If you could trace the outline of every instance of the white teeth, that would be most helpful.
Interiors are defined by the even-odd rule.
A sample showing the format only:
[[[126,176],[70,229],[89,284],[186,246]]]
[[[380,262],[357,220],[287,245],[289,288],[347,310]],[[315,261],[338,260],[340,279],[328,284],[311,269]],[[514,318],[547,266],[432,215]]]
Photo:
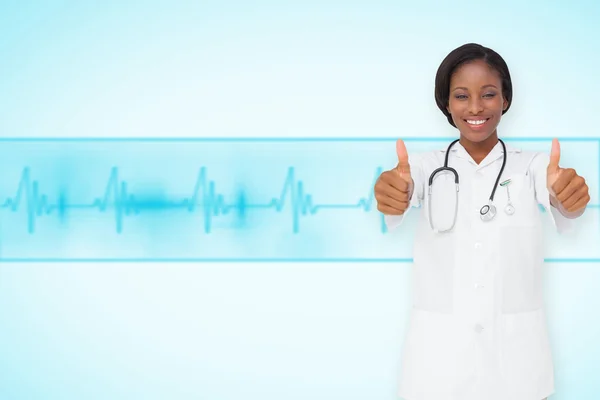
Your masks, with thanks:
[[[466,121],[470,124],[476,125],[480,125],[486,122],[486,120],[468,120]]]

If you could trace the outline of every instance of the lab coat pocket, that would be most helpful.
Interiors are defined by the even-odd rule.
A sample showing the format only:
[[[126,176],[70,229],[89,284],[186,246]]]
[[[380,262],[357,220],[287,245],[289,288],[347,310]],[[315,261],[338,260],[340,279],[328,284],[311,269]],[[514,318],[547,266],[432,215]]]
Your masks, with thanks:
[[[515,392],[507,394],[517,397],[519,390],[521,395],[528,395],[532,400],[546,391],[545,382],[551,382],[553,378],[553,366],[552,357],[546,325],[544,310],[539,309],[531,312],[527,312],[502,315],[499,336],[501,340],[500,355],[502,376],[506,387]]]
[[[503,227],[516,227],[531,226],[535,225],[536,217],[538,211],[536,207],[535,194],[532,182],[529,175],[524,173],[513,173],[501,179],[495,193],[494,202],[497,209],[497,216],[498,224]]]
[[[510,183],[498,187],[497,193],[498,197],[498,228],[496,232],[496,253],[495,258],[501,267],[502,291],[501,303],[502,311],[506,313],[516,313],[530,311],[540,308],[543,300],[541,283],[543,262],[538,251],[541,234],[541,226],[539,222],[539,211],[535,198],[534,189],[529,174],[512,174],[503,180],[510,179]],[[505,209],[506,204],[514,206],[514,213],[510,216]]]

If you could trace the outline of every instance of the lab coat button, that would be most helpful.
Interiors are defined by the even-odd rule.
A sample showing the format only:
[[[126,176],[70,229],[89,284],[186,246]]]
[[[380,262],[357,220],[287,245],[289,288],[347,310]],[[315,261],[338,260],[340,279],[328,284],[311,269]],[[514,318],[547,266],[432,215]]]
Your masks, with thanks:
[[[481,243],[480,242],[476,242],[475,244],[475,248],[479,249],[481,247]]]
[[[474,329],[477,333],[481,333],[484,329],[484,327],[482,325],[478,324],[476,325],[475,325]]]
[[[475,288],[479,289],[484,288],[484,285],[479,283],[476,283],[475,286]]]

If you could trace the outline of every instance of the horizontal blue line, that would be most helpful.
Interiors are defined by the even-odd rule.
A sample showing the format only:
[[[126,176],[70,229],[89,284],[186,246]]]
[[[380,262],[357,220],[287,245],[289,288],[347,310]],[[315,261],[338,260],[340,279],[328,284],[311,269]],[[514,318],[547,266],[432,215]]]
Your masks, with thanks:
[[[76,137],[2,137],[0,142],[381,142],[394,141],[399,138],[393,137]],[[429,142],[446,141],[454,139],[454,137],[400,137],[405,141]],[[508,141],[522,142],[539,141],[551,141],[554,137],[507,137],[502,139]],[[578,142],[595,142],[600,141],[600,137],[558,137],[561,141]]]
[[[413,258],[304,258],[306,259],[298,258],[0,258],[0,263],[104,263],[195,263],[199,262],[206,263],[249,263],[253,262],[268,263],[312,263],[321,262],[328,263],[332,262],[339,263],[364,263],[368,262],[383,263],[413,263]],[[543,261],[551,263],[600,263],[600,258],[548,258]]]

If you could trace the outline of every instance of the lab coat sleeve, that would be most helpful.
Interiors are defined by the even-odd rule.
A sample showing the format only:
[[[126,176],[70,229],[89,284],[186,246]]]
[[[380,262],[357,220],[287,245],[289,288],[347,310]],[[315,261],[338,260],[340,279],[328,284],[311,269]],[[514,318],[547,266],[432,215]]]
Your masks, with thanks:
[[[411,170],[411,176],[414,182],[413,192],[412,192],[409,206],[403,215],[384,215],[384,221],[388,230],[390,231],[398,228],[410,213],[413,208],[416,208],[421,206],[424,196],[424,187],[425,183],[423,176],[421,162],[421,157],[418,155],[413,156],[409,154],[409,162]]]
[[[573,232],[574,226],[574,220],[565,216],[556,208],[550,204],[550,195],[547,186],[547,169],[550,159],[549,155],[541,152],[540,153],[536,153],[531,163],[530,170],[533,177],[535,187],[536,201],[542,206],[543,206],[556,229],[558,233],[569,233]]]

